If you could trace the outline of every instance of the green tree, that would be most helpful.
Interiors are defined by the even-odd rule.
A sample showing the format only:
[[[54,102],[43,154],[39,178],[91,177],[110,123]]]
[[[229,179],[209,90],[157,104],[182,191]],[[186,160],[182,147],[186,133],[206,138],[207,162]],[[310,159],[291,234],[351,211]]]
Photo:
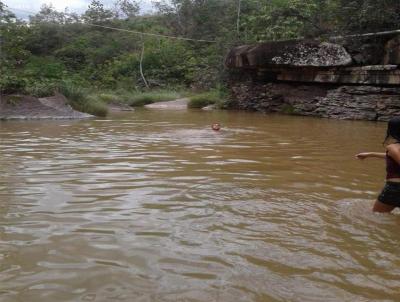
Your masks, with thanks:
[[[2,2],[0,0],[0,23],[8,23],[12,22],[16,20],[16,16],[12,12],[8,10],[6,5]]]
[[[56,11],[52,5],[50,4],[51,5],[43,4],[39,12],[33,16],[29,16],[30,22],[31,24],[48,23],[58,24],[62,24],[66,23],[67,18],[65,13]]]
[[[174,34],[187,37],[201,39],[214,39],[236,31],[236,12],[237,0],[175,0],[167,1],[163,0],[155,3],[159,15],[163,16],[162,20],[167,28],[173,31]]]
[[[273,0],[261,3],[251,0],[245,2],[244,5],[247,10],[243,12],[243,30],[246,34],[247,40],[252,41],[279,40],[306,37],[318,36],[329,32],[330,19],[327,12],[334,1],[326,0],[310,0],[306,1],[298,0]]]
[[[88,23],[103,23],[112,19],[115,18],[115,14],[112,10],[106,9],[102,3],[100,1],[92,0],[93,1],[89,4],[88,8],[82,17],[83,20]]]
[[[118,0],[115,4],[116,10],[116,14],[115,12],[116,17],[121,18],[130,19],[135,17],[139,14],[140,8],[139,3],[135,1],[129,0]]]
[[[338,8],[336,12],[336,17],[339,21],[339,25],[341,30],[346,33],[360,33],[380,31],[399,29],[400,19],[400,1],[396,0],[338,0]]]
[[[22,64],[27,57],[29,56],[29,52],[25,48],[26,43],[25,42],[27,31],[26,24],[17,19],[15,15],[7,9],[6,5],[0,1],[0,62],[3,67],[17,66]]]

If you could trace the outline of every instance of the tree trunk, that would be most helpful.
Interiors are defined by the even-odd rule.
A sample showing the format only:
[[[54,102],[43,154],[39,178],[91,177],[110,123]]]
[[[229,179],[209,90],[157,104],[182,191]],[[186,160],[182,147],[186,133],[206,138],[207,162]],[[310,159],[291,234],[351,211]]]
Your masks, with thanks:
[[[147,89],[148,87],[149,89],[149,85],[144,75],[143,70],[143,66],[142,64],[144,55],[145,45],[144,40],[142,43],[142,48],[140,60],[140,73],[144,83]]]
[[[237,18],[237,35],[239,39],[240,36],[240,22],[241,6],[241,0],[238,0]]]

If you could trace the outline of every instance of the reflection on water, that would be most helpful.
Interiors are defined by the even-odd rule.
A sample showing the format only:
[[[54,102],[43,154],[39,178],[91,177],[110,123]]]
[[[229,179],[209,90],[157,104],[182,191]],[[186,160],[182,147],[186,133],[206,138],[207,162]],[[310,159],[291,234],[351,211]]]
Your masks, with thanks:
[[[372,301],[396,301],[400,294],[400,215],[374,215],[370,211],[373,201],[382,184],[384,173],[383,162],[378,160],[356,161],[353,154],[363,150],[380,151],[385,124],[328,120],[229,112],[173,112],[140,110],[133,113],[118,115],[106,120],[42,122],[3,122],[0,127],[0,301]],[[209,127],[213,121],[221,121],[222,131],[214,132]]]

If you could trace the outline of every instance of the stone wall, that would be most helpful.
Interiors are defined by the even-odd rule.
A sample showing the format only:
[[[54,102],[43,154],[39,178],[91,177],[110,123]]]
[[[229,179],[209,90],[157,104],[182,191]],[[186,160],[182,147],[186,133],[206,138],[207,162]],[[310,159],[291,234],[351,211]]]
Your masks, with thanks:
[[[265,112],[277,112],[289,114],[312,116],[329,118],[378,121],[385,121],[394,115],[400,115],[400,87],[356,86],[343,86],[310,84],[310,85],[290,83],[259,83],[251,81],[241,81],[231,84],[231,92],[233,101],[232,106],[237,109]]]

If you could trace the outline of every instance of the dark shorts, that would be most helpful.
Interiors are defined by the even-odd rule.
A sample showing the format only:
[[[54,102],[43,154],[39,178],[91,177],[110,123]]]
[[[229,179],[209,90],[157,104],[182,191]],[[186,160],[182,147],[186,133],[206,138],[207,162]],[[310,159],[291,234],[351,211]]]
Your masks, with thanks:
[[[378,201],[379,201],[385,204],[394,206],[399,207],[400,207],[400,183],[396,182],[386,182],[386,183],[382,191],[378,197]]]

